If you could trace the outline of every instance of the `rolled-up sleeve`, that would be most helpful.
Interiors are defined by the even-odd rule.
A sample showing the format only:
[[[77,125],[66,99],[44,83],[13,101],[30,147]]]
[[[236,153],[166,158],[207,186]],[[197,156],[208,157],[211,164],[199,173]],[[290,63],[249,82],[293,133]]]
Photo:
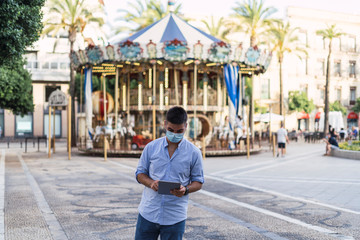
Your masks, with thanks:
[[[148,144],[144,149],[142,153],[136,170],[135,175],[136,180],[140,183],[137,178],[138,174],[142,173],[148,175],[149,177],[149,162],[150,164],[149,157],[149,151],[150,145]]]
[[[195,151],[193,155],[193,159],[191,169],[191,174],[190,178],[191,182],[198,181],[196,182],[204,183],[203,167],[202,162],[202,155],[200,151]]]

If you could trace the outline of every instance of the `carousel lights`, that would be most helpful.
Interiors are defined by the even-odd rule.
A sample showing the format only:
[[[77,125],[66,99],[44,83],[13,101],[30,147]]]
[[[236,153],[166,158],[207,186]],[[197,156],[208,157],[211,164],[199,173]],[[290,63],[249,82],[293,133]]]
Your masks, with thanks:
[[[150,67],[148,74],[148,81],[149,87],[151,90],[152,86],[152,70]]]
[[[168,68],[165,68],[165,89],[167,89],[169,84],[168,85],[169,81],[169,77]]]
[[[134,63],[133,64],[133,65],[138,66],[140,66],[140,63],[136,62]]]
[[[160,65],[164,64],[159,60],[155,61]]]
[[[132,63],[130,61],[126,61],[125,64],[130,65]]]
[[[160,82],[159,88],[160,88],[159,90],[160,94],[159,98],[160,110],[164,110],[164,81],[165,79],[164,72],[160,72],[159,79],[159,84]]]
[[[186,61],[184,64],[184,65],[188,65],[194,62],[194,60],[188,60],[190,61]]]
[[[216,63],[207,63],[206,66],[216,66],[218,64]]]

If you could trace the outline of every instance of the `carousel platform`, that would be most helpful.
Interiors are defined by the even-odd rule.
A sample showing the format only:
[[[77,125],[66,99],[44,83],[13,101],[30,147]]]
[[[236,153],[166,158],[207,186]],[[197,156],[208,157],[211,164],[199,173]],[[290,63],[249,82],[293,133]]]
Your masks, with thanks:
[[[228,156],[235,156],[246,155],[247,153],[246,149],[238,149],[230,150],[226,148],[206,148],[206,151],[205,156],[207,157]],[[107,151],[107,156],[110,157],[132,157],[137,158],[141,156],[142,150],[133,150],[126,148],[121,148],[119,149],[111,149]],[[86,155],[92,155],[103,156],[104,152],[103,148],[98,148],[86,149],[82,147],[78,147],[78,151]],[[254,154],[258,153],[262,151],[262,147],[256,146],[254,146],[254,148],[250,150],[250,154]]]

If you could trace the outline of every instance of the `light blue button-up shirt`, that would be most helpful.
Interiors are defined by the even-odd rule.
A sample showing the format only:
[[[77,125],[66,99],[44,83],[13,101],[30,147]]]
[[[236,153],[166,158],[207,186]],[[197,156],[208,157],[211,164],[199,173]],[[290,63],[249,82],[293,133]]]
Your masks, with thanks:
[[[194,145],[184,138],[179,144],[171,158],[169,157],[167,137],[163,137],[150,142],[145,148],[142,154],[135,174],[136,176],[141,173],[148,175],[151,179],[156,180],[179,182],[184,186],[186,186],[192,182],[196,181],[202,183],[204,182],[202,162],[202,156],[200,150]],[[187,215],[188,199],[188,195],[179,198],[173,195],[162,195],[148,187],[145,187],[139,207],[139,213],[148,221],[162,225],[172,225],[186,219]]]

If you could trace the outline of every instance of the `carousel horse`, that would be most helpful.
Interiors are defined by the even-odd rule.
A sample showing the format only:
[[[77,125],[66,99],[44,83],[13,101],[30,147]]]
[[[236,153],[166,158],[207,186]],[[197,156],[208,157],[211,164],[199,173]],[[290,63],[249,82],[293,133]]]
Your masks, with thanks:
[[[108,117],[107,125],[105,126],[96,126],[95,130],[94,141],[97,142],[99,141],[99,138],[101,135],[110,136],[110,141],[112,140],[116,132],[113,128],[112,130],[112,117]]]
[[[123,125],[123,120],[122,118],[118,118],[117,127],[116,131],[119,132],[121,136],[125,136],[127,132],[127,128]]]

